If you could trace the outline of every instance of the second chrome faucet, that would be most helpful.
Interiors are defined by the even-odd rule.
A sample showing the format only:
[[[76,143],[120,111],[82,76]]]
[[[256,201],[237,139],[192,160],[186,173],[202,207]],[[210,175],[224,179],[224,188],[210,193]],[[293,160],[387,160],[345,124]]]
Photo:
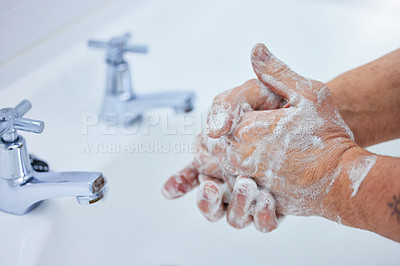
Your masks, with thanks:
[[[88,45],[91,47],[106,49],[107,78],[106,83],[106,91],[102,106],[100,113],[101,118],[106,120],[111,116],[116,116],[119,122],[125,125],[133,124],[139,120],[144,112],[150,109],[160,107],[170,107],[179,112],[190,112],[193,108],[195,93],[188,91],[167,92],[161,93],[141,95],[134,93],[132,86],[128,63],[123,59],[124,52],[147,53],[148,49],[147,46],[129,45],[128,42],[130,35],[128,33],[120,37],[113,38],[106,42],[90,40]]]

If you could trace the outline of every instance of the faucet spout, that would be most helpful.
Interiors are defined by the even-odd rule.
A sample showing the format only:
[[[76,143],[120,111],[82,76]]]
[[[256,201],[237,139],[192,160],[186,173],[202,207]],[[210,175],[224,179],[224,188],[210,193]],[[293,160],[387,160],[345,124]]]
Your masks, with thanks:
[[[102,173],[98,172],[37,172],[22,185],[10,184],[9,180],[0,179],[0,209],[6,212],[19,215],[23,215],[30,211],[42,201],[50,198],[76,196],[79,204],[92,204],[102,199],[105,195],[107,182]]]
[[[43,200],[51,198],[76,196],[80,205],[92,204],[102,199],[105,195],[107,182],[105,178],[101,172],[44,172],[42,173],[37,173],[22,187],[26,187],[26,190],[31,190],[33,195],[38,194],[39,200]]]
[[[186,91],[178,91],[176,92],[171,92],[151,94],[141,95],[137,95],[134,99],[130,101],[129,105],[131,110],[139,109],[140,113],[152,108],[165,107],[170,107],[174,108],[178,112],[190,112],[193,108],[193,103],[195,96],[194,92]]]
[[[130,125],[138,121],[146,111],[156,108],[172,107],[177,112],[189,112],[193,109],[195,96],[194,92],[184,91],[179,91],[175,92],[171,92],[150,94],[136,95],[126,100],[121,100],[117,95],[107,95],[105,96],[101,112],[101,118],[106,121],[111,117],[116,117],[120,123],[122,122],[126,125]]]

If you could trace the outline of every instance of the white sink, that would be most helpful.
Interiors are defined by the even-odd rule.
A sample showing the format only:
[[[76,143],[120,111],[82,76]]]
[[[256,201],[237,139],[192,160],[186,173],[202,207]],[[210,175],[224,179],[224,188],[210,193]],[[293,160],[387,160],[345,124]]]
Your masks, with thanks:
[[[60,215],[56,226],[44,248],[39,265],[227,265],[303,265],[379,265],[383,260],[385,265],[394,265],[398,263],[399,245],[371,233],[349,228],[318,218],[309,218],[289,217],[278,230],[270,234],[261,234],[253,228],[238,231],[229,227],[224,219],[217,223],[208,223],[195,208],[194,193],[175,201],[167,201],[161,196],[159,189],[168,174],[173,172],[177,166],[187,161],[188,154],[171,155],[167,154],[128,154],[120,156],[106,166],[104,171],[110,179],[110,191],[109,196],[104,203],[88,208],[74,205],[72,200],[62,205],[64,210]],[[177,138],[170,141],[183,141]]]
[[[89,127],[89,134],[83,134],[82,116],[98,112],[104,91],[105,69],[102,52],[90,50],[86,47],[86,40],[79,40],[73,47],[0,93],[0,107],[14,106],[25,98],[32,102],[34,108],[25,116],[46,121],[45,131],[42,135],[25,134],[29,151],[48,161],[53,170],[67,171],[72,170],[103,171],[109,182],[109,194],[105,200],[90,206],[79,206],[74,198],[49,200],[27,215],[21,217],[0,213],[0,265],[42,266],[59,265],[284,265],[399,265],[400,245],[372,233],[350,228],[319,218],[288,217],[277,231],[269,234],[258,233],[254,228],[235,230],[224,221],[209,223],[201,216],[195,205],[194,192],[179,200],[169,201],[162,198],[160,188],[165,180],[191,160],[194,155],[182,146],[192,143],[195,134],[178,131],[184,117],[168,111],[170,126],[182,134],[166,134],[162,122],[150,128],[150,134],[105,134],[104,125]],[[133,41],[150,44],[150,54],[146,56],[127,57],[134,71],[133,81],[137,93],[148,93],[164,90],[192,89],[197,92],[195,131],[200,127],[199,117],[203,116],[216,93],[237,85],[254,76],[248,55],[254,43],[263,42],[275,53],[300,73],[321,80],[328,80],[340,73],[376,58],[399,47],[400,37],[394,33],[400,31],[400,20],[395,13],[363,6],[359,2],[315,1],[184,1],[147,1],[88,37],[104,39],[130,30],[134,36]],[[168,143],[170,152],[132,152],[94,151],[95,144]],[[375,146],[370,149],[383,154],[400,156],[400,141]],[[165,114],[166,109],[153,110],[151,115]],[[91,147],[90,153],[84,150],[86,143]]]

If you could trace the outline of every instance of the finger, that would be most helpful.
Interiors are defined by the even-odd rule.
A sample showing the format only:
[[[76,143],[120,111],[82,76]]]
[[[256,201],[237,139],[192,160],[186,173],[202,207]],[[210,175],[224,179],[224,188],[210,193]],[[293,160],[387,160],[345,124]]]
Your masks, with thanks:
[[[199,174],[199,180],[200,184],[206,181],[213,181],[217,183],[222,192],[222,202],[225,204],[229,204],[232,194],[233,186],[229,185],[227,182],[218,178],[208,176],[204,174]],[[236,180],[236,176],[232,179]]]
[[[195,167],[199,172],[208,176],[217,177],[221,177],[223,173],[222,168],[221,168],[217,157],[212,155],[208,149],[209,147],[212,151],[216,148],[214,144],[211,148],[206,145],[210,143],[204,143],[208,140],[203,139],[199,134],[196,139],[196,153],[194,157],[194,161],[193,162]]]
[[[276,208],[275,201],[273,197],[270,193],[264,191],[260,191],[257,197],[256,202],[253,207],[253,211],[252,212],[254,221],[254,225],[257,230],[263,232],[270,232],[278,227],[278,219],[276,213]]]
[[[258,78],[276,94],[287,100],[293,104],[300,100],[297,97],[309,92],[303,92],[307,88],[312,88],[313,84],[310,80],[298,74],[292,70],[284,63],[276,57],[262,44],[257,44],[252,51],[251,59],[253,68]]]
[[[210,114],[208,118],[206,130],[207,135],[212,138],[218,138],[229,133],[240,118],[241,113],[250,110],[278,109],[284,100],[273,93],[257,79],[252,79],[240,86],[222,93],[214,98]]]
[[[262,137],[272,133],[275,129],[278,124],[284,116],[288,110],[286,109],[280,109],[276,110],[272,110],[254,111],[247,112],[242,115],[242,120],[238,124],[235,129],[230,136],[227,137],[231,143],[238,141],[244,142],[249,141],[251,144],[256,137],[257,136]]]
[[[201,212],[208,220],[212,222],[216,221],[220,219],[224,216],[223,193],[220,182],[204,176],[205,175],[200,175],[202,181],[199,188],[197,195],[196,200],[197,205]]]
[[[173,199],[178,198],[189,192],[199,184],[198,177],[198,172],[192,163],[174,175],[169,178],[164,184],[161,191],[164,197],[168,199]]]
[[[239,229],[245,227],[252,222],[251,209],[252,204],[256,197],[258,192],[257,186],[255,181],[248,177],[238,176],[233,192],[231,200],[228,206],[227,216],[227,220],[229,224],[235,228]]]
[[[212,139],[203,133],[197,136],[196,141],[196,153],[194,159],[194,165],[198,172],[207,176],[209,176],[223,181],[224,186],[228,186],[230,192],[232,190],[237,176],[231,176],[230,172],[228,171],[229,167],[228,161],[226,159],[227,149],[226,143],[223,143],[222,139]]]

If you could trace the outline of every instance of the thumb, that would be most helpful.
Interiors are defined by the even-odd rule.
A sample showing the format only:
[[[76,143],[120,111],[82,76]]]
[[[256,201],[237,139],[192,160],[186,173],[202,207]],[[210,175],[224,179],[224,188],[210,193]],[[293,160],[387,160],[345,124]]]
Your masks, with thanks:
[[[276,94],[287,100],[291,105],[295,104],[299,100],[299,96],[302,96],[305,88],[312,86],[310,80],[298,74],[292,70],[284,63],[276,57],[262,44],[258,44],[252,49],[251,59],[252,65],[255,73],[261,82],[272,90]]]

